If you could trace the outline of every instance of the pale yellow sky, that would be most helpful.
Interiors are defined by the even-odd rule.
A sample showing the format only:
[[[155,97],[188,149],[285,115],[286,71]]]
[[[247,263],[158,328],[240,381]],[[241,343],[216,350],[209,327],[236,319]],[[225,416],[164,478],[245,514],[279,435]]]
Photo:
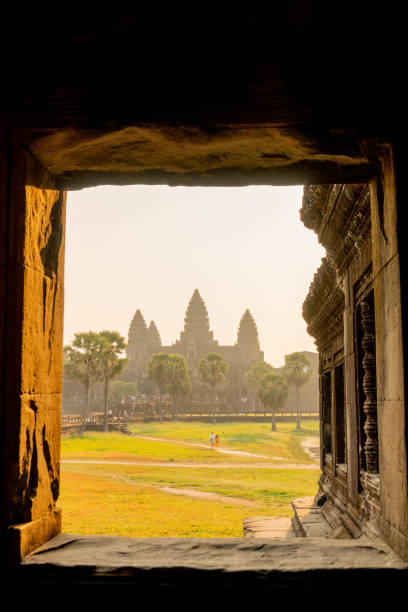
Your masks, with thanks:
[[[314,233],[304,227],[298,218],[303,187],[192,188],[160,186],[137,186],[115,187],[105,186],[69,193],[67,211],[66,281],[64,343],[70,343],[76,331],[116,329],[126,337],[130,321],[136,309],[140,308],[148,325],[154,319],[164,344],[170,344],[178,338],[183,326],[185,311],[194,289],[198,288],[207,306],[211,328],[220,344],[235,344],[239,320],[248,307],[255,318],[265,359],[275,366],[283,365],[285,354],[300,350],[316,350],[313,340],[308,334],[300,310],[314,274],[325,254]]]

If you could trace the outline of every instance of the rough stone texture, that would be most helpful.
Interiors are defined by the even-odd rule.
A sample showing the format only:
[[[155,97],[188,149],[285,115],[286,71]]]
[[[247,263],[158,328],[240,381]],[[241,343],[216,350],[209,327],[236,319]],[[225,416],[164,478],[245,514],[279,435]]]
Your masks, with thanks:
[[[337,338],[343,334],[344,293],[341,283],[331,262],[328,258],[324,258],[320,267],[315,275],[307,296],[303,305],[303,316],[308,325],[307,330],[309,334],[315,338],[318,348],[325,348]]]
[[[397,236],[397,209],[393,154],[390,147],[383,147],[373,151],[377,156],[380,171],[378,180],[370,184],[373,229],[373,268],[376,326],[376,356],[377,365],[379,446],[381,515],[381,532],[400,554],[408,555],[408,509],[406,429],[406,414],[404,384],[404,373],[399,254]]]
[[[336,537],[331,535],[332,530],[330,528],[327,522],[322,515],[322,507],[315,504],[313,496],[310,497],[300,498],[293,501],[292,505],[294,512],[294,526],[297,534],[301,537],[323,538]]]
[[[280,538],[297,537],[292,527],[292,519],[284,517],[283,518],[277,517],[266,517],[263,516],[259,517],[244,518],[244,538],[251,538],[263,539],[268,538]]]
[[[311,588],[319,591],[336,588],[367,588],[375,580],[381,580],[381,584],[393,589],[406,587],[407,566],[381,542],[364,538],[357,540],[331,540],[319,538],[269,539],[228,539],[166,538],[134,539],[103,536],[93,537],[62,535],[50,541],[45,547],[26,557],[13,577],[28,586],[32,582],[50,585],[58,583],[59,587],[69,584],[71,589],[78,585],[138,585],[138,590],[169,586],[181,588],[185,594],[190,587],[229,588],[230,598],[237,589],[258,587],[276,589],[289,587],[291,595],[299,589]]]
[[[2,536],[9,538],[16,560],[60,531],[60,514],[55,505],[59,494],[60,428],[60,411],[62,379],[63,267],[64,245],[65,197],[53,187],[53,178],[23,148],[12,148],[11,165],[12,174],[8,196],[10,209],[8,250],[6,256],[10,275],[7,290],[8,305],[5,338],[8,358],[6,365],[3,431],[7,433],[3,441],[3,509],[6,517],[7,537],[3,529]]]
[[[210,132],[185,125],[177,127],[134,126],[108,133],[80,130],[69,130],[38,139],[32,145],[32,151],[45,167],[59,177],[59,187],[67,188],[81,187],[100,183],[101,179],[111,184],[158,184],[219,186],[256,184],[304,182],[318,179],[319,174],[325,172],[333,177],[339,172],[338,157],[315,146],[313,142],[300,138],[296,131],[265,125],[260,127],[230,126],[220,124]],[[342,175],[352,180],[363,176],[367,181],[372,173],[372,168],[360,154],[342,157]]]
[[[377,162],[379,178],[368,185],[311,186],[305,189],[301,216],[306,225],[314,230],[328,250],[333,269],[330,277],[327,263],[323,264],[316,275],[304,304],[303,311],[310,333],[315,336],[320,352],[322,372],[331,370],[334,377],[335,365],[344,363],[344,405],[346,413],[346,443],[347,457],[345,475],[336,469],[336,454],[332,452],[330,469],[325,461],[320,486],[329,500],[325,512],[333,528],[344,526],[351,532],[384,537],[401,555],[408,555],[408,506],[404,399],[405,395],[400,278],[400,260],[397,241],[397,215],[393,156],[391,148],[384,145],[366,147],[366,155]],[[367,381],[368,348],[363,307],[372,291],[374,298],[376,360],[370,369],[370,385]],[[334,330],[339,327],[339,316],[344,322],[343,346],[336,340]],[[377,449],[378,437],[379,461],[369,461],[368,448]],[[332,389],[332,428],[335,422],[336,400]],[[341,280],[345,303],[335,298]],[[366,471],[379,472],[377,485]],[[362,385],[363,397],[359,396],[357,384]],[[362,432],[370,427],[370,439]],[[334,449],[337,432],[332,430]],[[358,332],[359,320],[362,325],[362,332]],[[375,406],[369,412],[367,406]]]

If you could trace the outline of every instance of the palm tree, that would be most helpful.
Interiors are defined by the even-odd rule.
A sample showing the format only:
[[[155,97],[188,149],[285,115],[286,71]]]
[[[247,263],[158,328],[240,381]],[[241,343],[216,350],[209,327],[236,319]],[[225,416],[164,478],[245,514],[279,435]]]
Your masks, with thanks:
[[[285,356],[285,373],[288,383],[294,385],[296,389],[296,403],[297,413],[296,430],[301,430],[300,419],[299,392],[299,388],[309,380],[312,372],[310,362],[303,353],[296,352]]]
[[[288,384],[285,375],[275,372],[268,373],[261,380],[259,384],[259,396],[265,407],[270,407],[272,410],[272,423],[271,430],[276,432],[276,425],[275,410],[283,407],[288,395]]]
[[[181,400],[191,392],[192,386],[191,380],[188,373],[188,367],[187,362],[184,356],[177,354],[172,354],[171,359],[172,370],[171,379],[168,388],[169,393],[175,401],[175,418],[178,420],[180,404]]]
[[[252,401],[252,409],[256,408],[255,407],[255,398],[258,391],[260,380],[267,374],[273,371],[273,367],[268,363],[264,361],[255,362],[251,367],[246,373],[244,377],[244,382],[251,395]]]
[[[172,356],[168,353],[154,353],[147,364],[147,372],[148,376],[157,386],[159,393],[159,418],[161,423],[163,419],[162,396],[167,390],[172,378],[173,371],[172,360]]]
[[[215,353],[208,353],[205,359],[202,359],[199,364],[200,372],[205,382],[215,391],[216,387],[219,386],[225,382],[228,365],[224,360],[224,358],[221,354]],[[212,418],[212,419],[215,424],[215,402],[214,404]],[[216,400],[216,395],[213,399]]]
[[[108,401],[109,381],[113,378],[123,369],[127,362],[127,358],[119,358],[127,346],[125,340],[117,331],[113,331],[103,330],[98,335],[99,343],[97,351],[98,369],[99,379],[103,381],[104,385],[104,431],[108,433]]]
[[[68,378],[79,381],[84,387],[84,396],[83,419],[80,431],[81,436],[85,430],[88,416],[89,398],[90,385],[99,378],[98,363],[99,338],[96,332],[91,331],[87,332],[75,333],[73,342],[69,345],[64,347],[64,373]]]

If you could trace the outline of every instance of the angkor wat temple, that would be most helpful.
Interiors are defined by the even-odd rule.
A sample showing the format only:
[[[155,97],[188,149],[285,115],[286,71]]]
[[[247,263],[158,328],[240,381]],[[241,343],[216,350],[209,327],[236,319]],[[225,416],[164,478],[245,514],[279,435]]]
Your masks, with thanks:
[[[121,379],[138,383],[141,390],[146,389],[146,364],[154,352],[165,352],[183,355],[187,360],[189,367],[189,372],[193,385],[192,398],[206,398],[209,394],[209,389],[201,380],[199,369],[199,361],[210,352],[221,353],[228,364],[228,375],[226,384],[218,394],[229,401],[238,399],[242,393],[242,382],[245,372],[256,362],[264,359],[264,354],[260,349],[257,326],[249,310],[245,311],[239,323],[236,343],[230,346],[220,345],[210,329],[209,318],[205,302],[196,288],[187,307],[184,322],[184,327],[179,339],[169,346],[162,345],[160,334],[154,321],[147,327],[141,311],[137,310],[130,324],[129,330],[127,352],[128,364],[125,370],[121,375]]]

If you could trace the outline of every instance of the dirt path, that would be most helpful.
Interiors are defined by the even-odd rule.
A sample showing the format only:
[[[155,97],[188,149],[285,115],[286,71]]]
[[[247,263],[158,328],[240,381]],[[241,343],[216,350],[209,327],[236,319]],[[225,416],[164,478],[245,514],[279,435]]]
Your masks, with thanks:
[[[215,493],[196,490],[183,489],[167,486],[159,486],[143,483],[138,483],[124,477],[107,473],[104,474],[104,476],[125,482],[132,485],[136,486],[153,488],[164,493],[175,495],[186,496],[191,498],[222,502],[236,505],[253,507],[258,505],[257,503],[252,501],[241,498],[237,498]]]
[[[185,442],[179,440],[162,438],[160,437],[148,436],[140,434],[132,434],[132,438],[133,437],[155,441],[158,441],[177,444],[190,447],[190,446],[204,448],[208,449],[211,447],[209,445],[201,443]],[[214,448],[213,450],[222,454],[236,455],[243,456],[247,456],[259,458],[268,458],[268,456],[259,454],[251,453],[243,451],[238,451],[229,449],[219,448],[218,449]],[[277,457],[273,457],[278,460],[283,458]]]
[[[304,439],[301,444],[305,452],[312,458],[316,461],[319,461],[320,457],[320,440],[318,436],[315,436]]]
[[[269,463],[253,464],[231,464],[225,463],[219,464],[197,463],[156,462],[118,461],[98,460],[65,459],[60,461],[63,464],[83,464],[106,465],[128,465],[138,467],[145,467],[143,466],[156,467],[191,468],[228,469],[309,469],[318,470],[316,463],[310,464],[296,464],[292,463],[278,464]]]

